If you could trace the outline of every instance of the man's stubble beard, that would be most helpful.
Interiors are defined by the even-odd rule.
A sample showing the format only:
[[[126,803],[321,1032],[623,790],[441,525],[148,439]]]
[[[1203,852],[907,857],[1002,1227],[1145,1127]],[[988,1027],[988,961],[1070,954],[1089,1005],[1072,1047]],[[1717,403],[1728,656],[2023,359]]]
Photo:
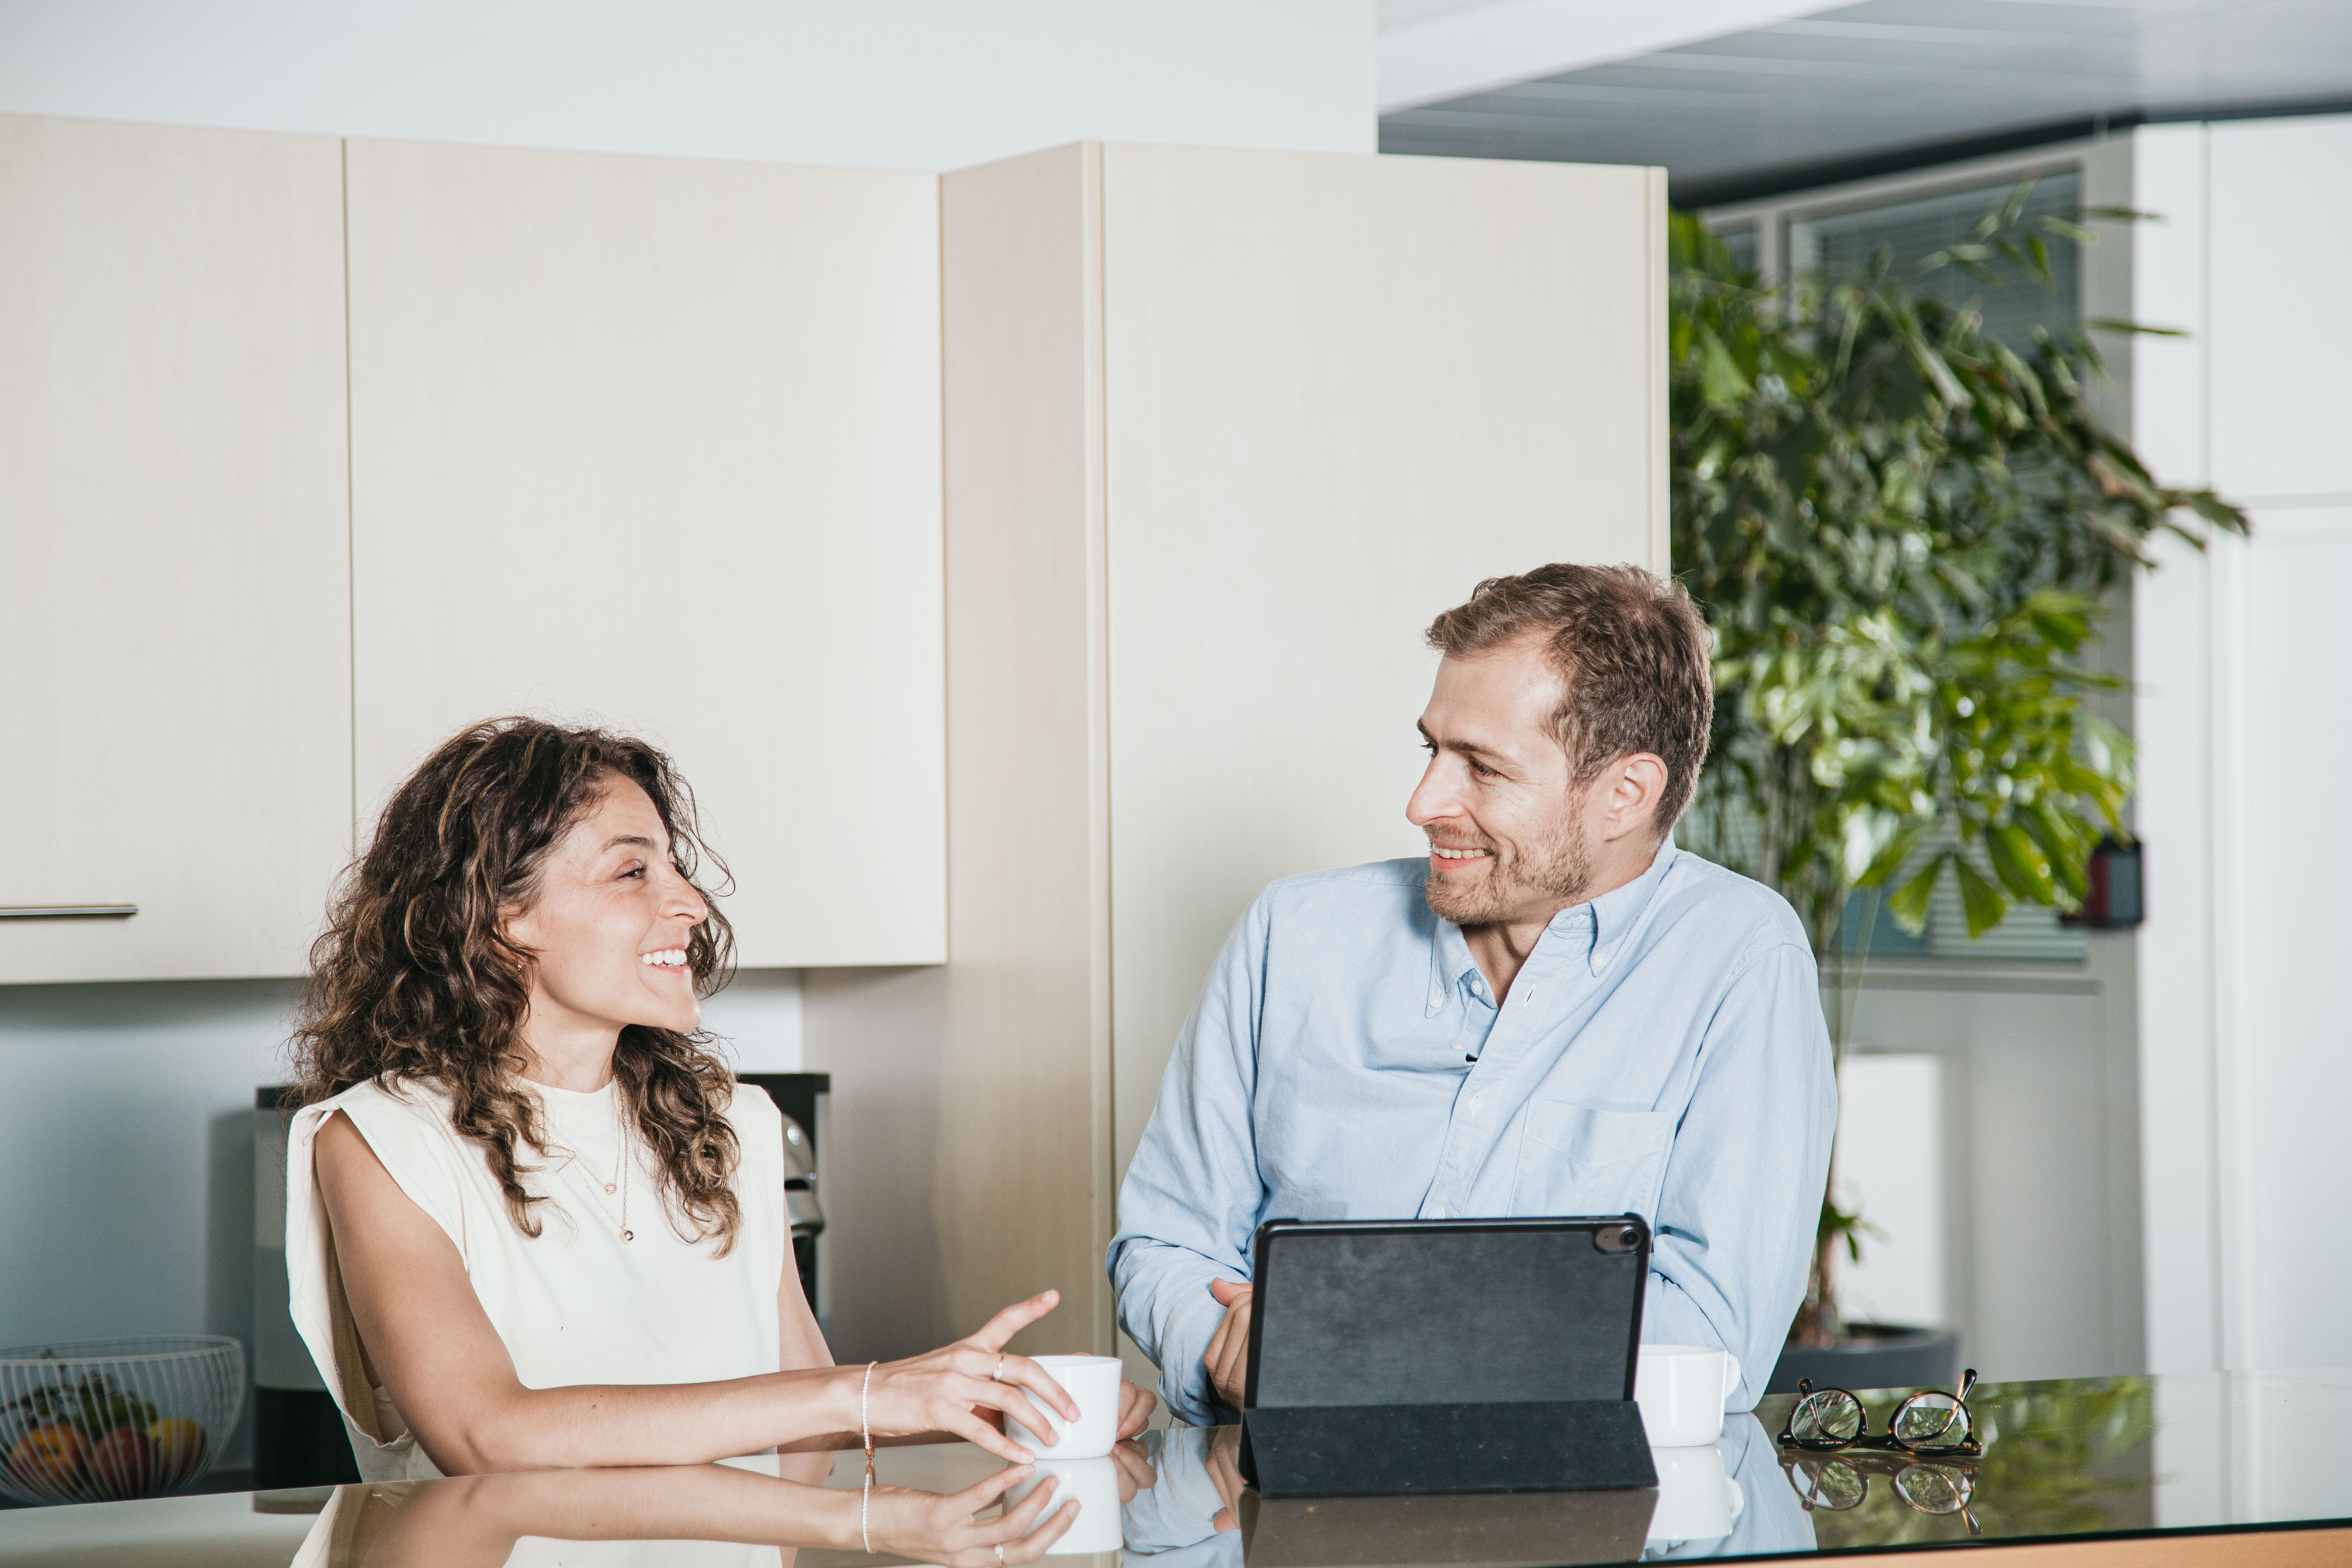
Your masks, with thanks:
[[[1530,903],[1549,900],[1565,908],[1581,901],[1592,878],[1591,842],[1580,817],[1570,813],[1552,831],[1528,844],[1524,853],[1506,859],[1498,847],[1486,874],[1466,886],[1455,886],[1441,873],[1432,871],[1424,894],[1433,913],[1458,926],[1479,926],[1505,921]]]

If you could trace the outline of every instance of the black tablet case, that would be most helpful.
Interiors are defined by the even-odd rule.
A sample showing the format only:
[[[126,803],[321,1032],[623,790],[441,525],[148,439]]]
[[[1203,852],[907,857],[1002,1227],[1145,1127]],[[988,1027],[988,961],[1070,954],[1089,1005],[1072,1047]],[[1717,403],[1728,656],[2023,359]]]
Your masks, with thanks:
[[[1578,1490],[1654,1487],[1656,1479],[1632,1394],[1650,1237],[1637,1215],[1593,1218],[1312,1223],[1271,1220],[1257,1232],[1242,1459],[1244,1474],[1265,1498]]]

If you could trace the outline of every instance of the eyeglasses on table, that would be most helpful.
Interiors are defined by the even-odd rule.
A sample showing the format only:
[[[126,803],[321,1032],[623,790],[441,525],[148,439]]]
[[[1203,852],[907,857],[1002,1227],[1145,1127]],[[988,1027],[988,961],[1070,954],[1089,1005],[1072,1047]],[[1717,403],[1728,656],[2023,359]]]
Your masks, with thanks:
[[[1895,1407],[1883,1434],[1872,1434],[1866,1411],[1858,1396],[1844,1389],[1814,1389],[1809,1379],[1799,1381],[1799,1400],[1777,1440],[1783,1447],[1818,1455],[1855,1449],[1878,1450],[1922,1458],[1969,1460],[1981,1457],[1983,1451],[1967,1401],[1977,1382],[1977,1373],[1968,1368],[1954,1394],[1927,1389],[1912,1394]]]

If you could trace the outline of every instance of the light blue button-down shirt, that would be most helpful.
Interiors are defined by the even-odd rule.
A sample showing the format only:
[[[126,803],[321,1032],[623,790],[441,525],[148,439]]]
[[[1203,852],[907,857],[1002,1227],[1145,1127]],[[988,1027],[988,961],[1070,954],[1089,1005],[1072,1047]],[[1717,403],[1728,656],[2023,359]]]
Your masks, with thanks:
[[[1744,1383],[1727,1405],[1745,1410],[1760,1395],[1804,1290],[1826,1177],[1837,1102],[1813,957],[1795,913],[1778,894],[1668,843],[1640,879],[1552,919],[1498,1009],[1458,927],[1435,916],[1424,900],[1425,859],[1392,861],[1288,879],[1265,889],[1231,934],[1170,1059],[1153,1114],[1119,1194],[1119,1229],[1108,1255],[1122,1325],[1164,1372],[1160,1386],[1175,1415],[1198,1426],[1234,1416],[1212,1403],[1201,1359],[1223,1315],[1209,1281],[1249,1279],[1254,1230],[1266,1220],[1642,1214],[1654,1233],[1642,1335],[1644,1342],[1717,1344],[1738,1357]]]

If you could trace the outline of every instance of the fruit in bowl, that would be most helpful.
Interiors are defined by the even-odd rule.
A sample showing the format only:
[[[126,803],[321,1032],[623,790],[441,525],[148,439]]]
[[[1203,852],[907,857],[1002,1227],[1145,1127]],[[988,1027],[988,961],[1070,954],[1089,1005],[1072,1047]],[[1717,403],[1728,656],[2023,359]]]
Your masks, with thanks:
[[[199,1481],[236,1422],[243,1399],[244,1357],[236,1342],[219,1338],[185,1336],[0,1352],[0,1493],[17,1501],[38,1504],[135,1499],[185,1489]]]
[[[89,1469],[100,1490],[113,1498],[138,1498],[156,1489],[159,1477],[157,1450],[146,1429],[134,1425],[121,1425],[105,1433],[90,1449]]]
[[[85,1468],[89,1445],[73,1426],[58,1422],[46,1422],[33,1427],[17,1440],[6,1458],[9,1475],[36,1496],[61,1499],[71,1497]]]
[[[163,1489],[176,1487],[203,1470],[208,1456],[208,1446],[204,1429],[197,1422],[183,1417],[166,1417],[151,1423],[146,1431]]]

